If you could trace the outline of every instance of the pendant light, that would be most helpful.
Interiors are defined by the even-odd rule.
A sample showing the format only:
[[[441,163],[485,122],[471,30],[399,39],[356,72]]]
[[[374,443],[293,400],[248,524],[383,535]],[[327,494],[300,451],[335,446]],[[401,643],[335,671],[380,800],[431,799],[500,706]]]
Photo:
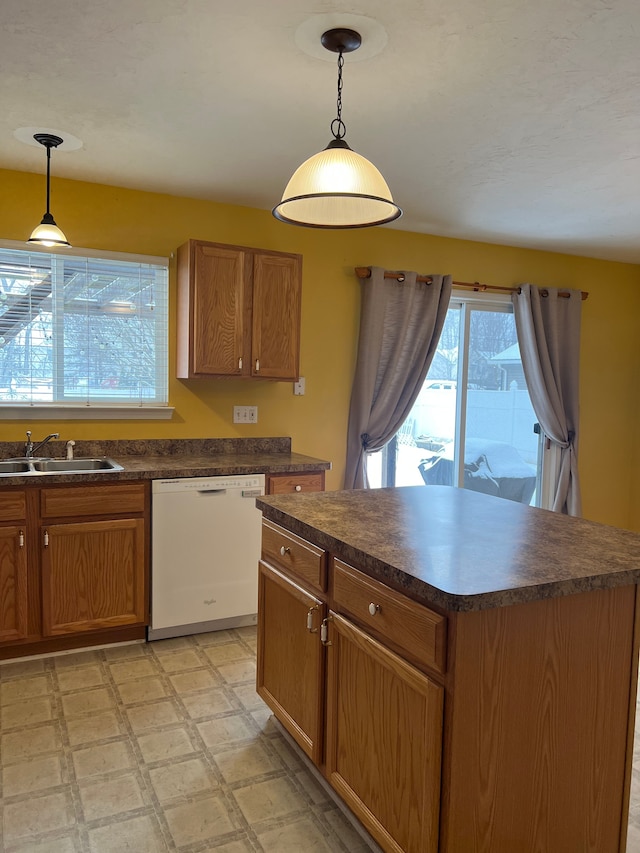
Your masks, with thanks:
[[[295,171],[286,187],[281,201],[272,211],[274,216],[283,222],[310,227],[336,229],[367,227],[390,222],[402,216],[402,211],[394,202],[387,183],[377,168],[365,158],[353,151],[345,141],[346,128],[342,118],[342,72],[345,54],[357,50],[361,44],[361,35],[352,29],[337,28],[326,31],[320,40],[325,49],[338,53],[337,116],[330,125],[333,138],[325,149],[307,160]]]
[[[47,149],[46,211],[41,222],[33,231],[27,242],[50,247],[70,246],[63,232],[57,225],[50,211],[50,154],[51,148],[56,148],[64,141],[61,137],[46,133],[36,133],[33,138]]]

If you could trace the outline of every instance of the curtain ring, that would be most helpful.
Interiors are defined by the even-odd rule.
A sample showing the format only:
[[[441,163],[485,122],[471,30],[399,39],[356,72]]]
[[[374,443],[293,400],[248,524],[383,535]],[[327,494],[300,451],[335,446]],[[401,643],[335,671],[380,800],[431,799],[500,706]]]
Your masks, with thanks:
[[[400,283],[404,283],[405,279],[405,277],[403,274],[399,274],[397,277],[397,281]]]
[[[546,289],[544,289],[540,291],[540,295],[543,297],[548,297],[549,295],[549,291]]]

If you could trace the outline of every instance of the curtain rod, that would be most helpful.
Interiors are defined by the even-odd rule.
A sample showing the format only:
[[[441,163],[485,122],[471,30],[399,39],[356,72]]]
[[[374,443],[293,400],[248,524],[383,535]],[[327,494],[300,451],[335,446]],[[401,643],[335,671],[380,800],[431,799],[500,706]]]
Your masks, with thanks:
[[[520,287],[493,286],[476,282],[466,282],[452,281],[453,287],[468,289],[478,292],[484,292],[490,290],[510,293],[515,292],[520,292]],[[371,278],[371,267],[356,267],[355,271],[358,278],[362,279]],[[400,282],[404,281],[404,274],[392,271],[385,271],[384,277],[389,279],[393,278]],[[416,281],[431,284],[433,280],[431,277],[418,275]],[[560,291],[558,295],[564,298],[569,298],[571,293],[564,291]],[[588,297],[588,292],[581,291],[581,297],[584,302]]]

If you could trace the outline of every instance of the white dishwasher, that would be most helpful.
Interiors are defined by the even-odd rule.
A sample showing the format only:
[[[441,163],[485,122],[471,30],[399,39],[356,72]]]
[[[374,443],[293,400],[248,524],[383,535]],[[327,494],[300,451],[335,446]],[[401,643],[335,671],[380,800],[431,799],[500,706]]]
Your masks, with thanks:
[[[255,624],[257,611],[258,563],[261,547],[261,512],[255,507],[255,498],[265,492],[265,474],[212,477],[156,480],[152,482],[152,539],[150,640]]]

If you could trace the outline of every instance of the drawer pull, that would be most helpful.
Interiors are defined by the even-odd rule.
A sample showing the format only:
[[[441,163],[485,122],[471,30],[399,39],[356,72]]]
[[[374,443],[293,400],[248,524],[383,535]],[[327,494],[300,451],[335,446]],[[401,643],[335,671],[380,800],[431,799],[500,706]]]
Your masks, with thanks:
[[[321,627],[320,635],[321,643],[326,646],[332,645],[332,643],[329,639],[329,632],[328,623],[332,617],[327,617],[322,620]]]
[[[381,608],[379,604],[376,604],[372,602],[369,605],[368,609],[371,616],[375,616],[376,614],[380,612]]]
[[[20,530],[19,533],[18,538],[18,542],[19,548],[23,548],[24,546],[24,534],[23,530]]]
[[[295,486],[295,491],[298,492],[302,491],[302,486],[298,484],[298,485]]]
[[[283,556],[290,554],[290,548],[287,547],[283,545],[280,549],[280,555]]]

